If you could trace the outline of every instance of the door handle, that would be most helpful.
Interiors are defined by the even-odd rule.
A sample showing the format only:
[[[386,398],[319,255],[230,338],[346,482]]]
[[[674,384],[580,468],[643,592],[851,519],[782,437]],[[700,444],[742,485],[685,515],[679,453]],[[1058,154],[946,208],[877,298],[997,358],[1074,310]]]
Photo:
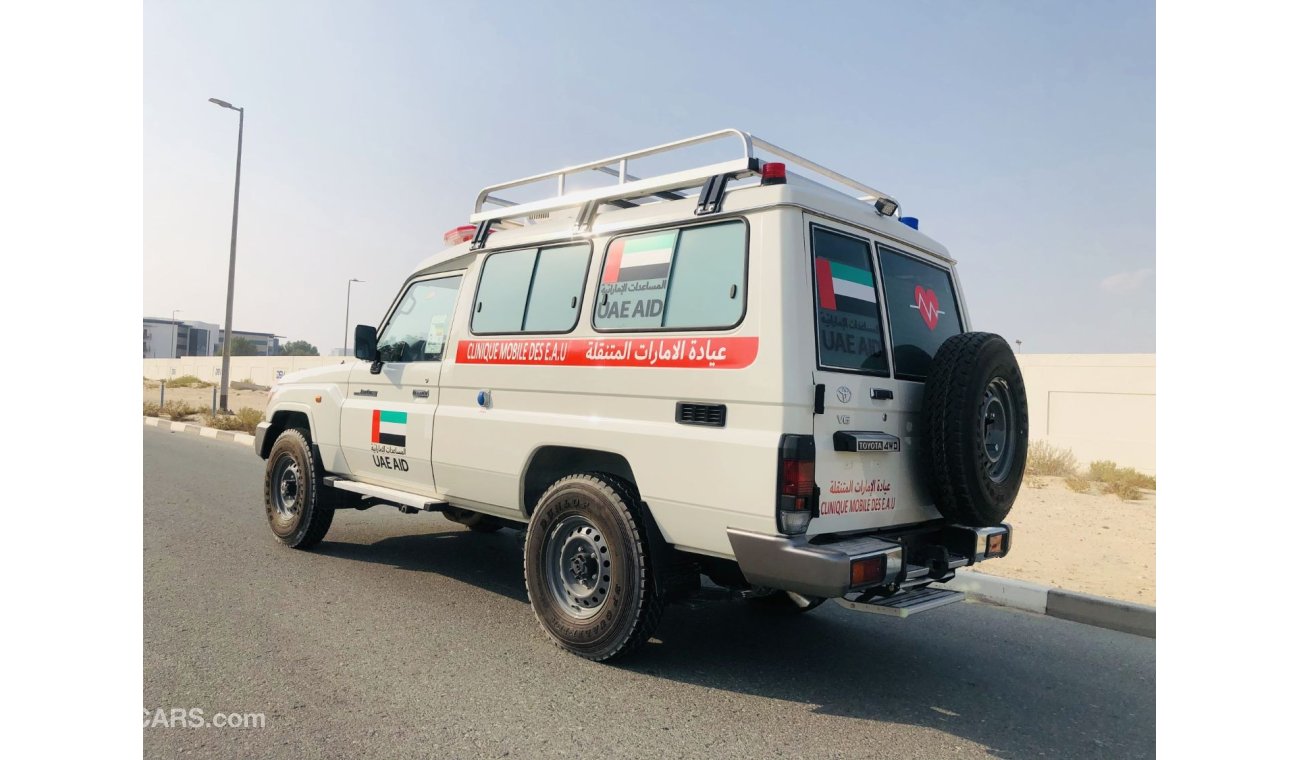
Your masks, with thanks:
[[[377,397],[379,391],[370,389],[361,389],[354,392],[353,396],[368,397]]]
[[[413,389],[412,392],[413,397],[418,398],[422,398],[427,399],[431,392],[427,389]]]
[[[895,398],[892,390],[879,388],[872,388],[870,392],[870,398],[873,400],[887,400]]]

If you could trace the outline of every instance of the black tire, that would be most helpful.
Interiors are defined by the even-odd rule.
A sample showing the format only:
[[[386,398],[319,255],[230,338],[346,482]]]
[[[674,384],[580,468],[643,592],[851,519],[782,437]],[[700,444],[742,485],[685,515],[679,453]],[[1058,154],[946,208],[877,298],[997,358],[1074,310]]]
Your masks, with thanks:
[[[934,357],[924,391],[923,416],[927,441],[923,449],[929,483],[937,508],[946,519],[969,526],[995,526],[1006,518],[1018,494],[1026,463],[1028,444],[1028,411],[1024,383],[1016,358],[1006,341],[996,334],[974,332],[955,335],[943,343]]]
[[[627,656],[644,644],[655,630],[663,610],[664,596],[652,572],[650,538],[634,487],[617,477],[599,473],[570,475],[556,482],[541,496],[527,531],[524,554],[525,582],[531,606],[543,631],[561,648],[595,662]]]
[[[821,597],[806,597],[812,603],[808,606],[800,607],[786,592],[779,590],[771,590],[770,593],[755,594],[744,598],[753,607],[768,613],[788,615],[807,613],[818,607],[827,600]]]
[[[268,457],[264,486],[264,497],[267,516],[273,535],[282,543],[292,548],[309,549],[319,544],[326,534],[332,522],[335,506],[328,493],[329,489],[322,481],[324,470],[313,455],[308,430],[293,427],[282,432],[275,442]]]

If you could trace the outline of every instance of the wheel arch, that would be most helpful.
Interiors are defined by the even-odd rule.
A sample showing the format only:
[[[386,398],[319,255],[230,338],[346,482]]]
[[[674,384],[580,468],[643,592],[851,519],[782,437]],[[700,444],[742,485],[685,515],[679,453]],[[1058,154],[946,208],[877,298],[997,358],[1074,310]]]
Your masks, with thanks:
[[[269,455],[275,441],[284,430],[296,427],[304,427],[308,429],[310,442],[314,449],[316,442],[315,428],[309,411],[306,407],[288,406],[281,406],[274,411],[269,420],[270,425],[261,443],[261,449],[258,453],[261,458],[266,459]]]
[[[623,455],[608,451],[561,445],[545,445],[534,450],[526,464],[520,480],[521,510],[526,517],[531,517],[537,501],[546,489],[557,480],[567,475],[585,472],[602,472],[617,476],[636,486],[636,480],[630,463]]]

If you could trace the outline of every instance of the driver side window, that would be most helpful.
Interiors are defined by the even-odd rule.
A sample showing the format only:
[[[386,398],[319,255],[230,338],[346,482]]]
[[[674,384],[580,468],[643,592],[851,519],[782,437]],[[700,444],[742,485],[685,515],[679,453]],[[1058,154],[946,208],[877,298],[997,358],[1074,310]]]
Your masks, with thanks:
[[[446,341],[447,330],[462,277],[454,276],[412,283],[403,295],[378,340],[378,352],[380,360],[386,362],[441,361]]]

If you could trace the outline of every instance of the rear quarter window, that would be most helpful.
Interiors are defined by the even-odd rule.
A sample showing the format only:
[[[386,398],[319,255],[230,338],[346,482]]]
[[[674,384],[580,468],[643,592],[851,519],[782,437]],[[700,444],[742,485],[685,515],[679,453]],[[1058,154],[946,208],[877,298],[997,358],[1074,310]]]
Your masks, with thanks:
[[[922,261],[879,244],[878,249],[890,327],[896,376],[903,379],[925,380],[935,353],[944,341],[962,331],[960,315],[951,276],[948,270]]]
[[[739,324],[743,316],[746,296],[747,235],[745,223],[739,220],[707,225],[656,231],[614,238],[609,243],[602,266],[593,322],[596,330],[667,330],[728,329]]]

